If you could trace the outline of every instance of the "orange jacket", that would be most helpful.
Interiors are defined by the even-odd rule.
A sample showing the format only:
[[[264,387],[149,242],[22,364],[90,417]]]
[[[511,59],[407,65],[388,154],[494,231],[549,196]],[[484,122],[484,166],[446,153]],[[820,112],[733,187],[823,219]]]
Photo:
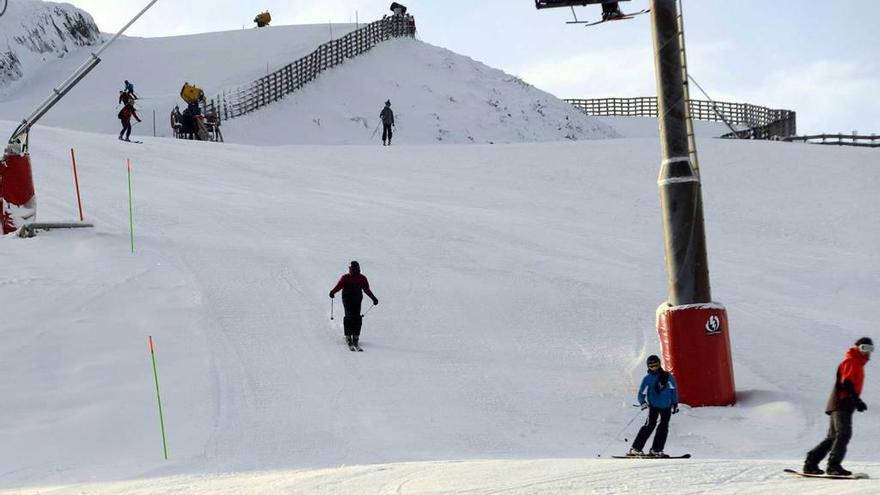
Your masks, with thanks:
[[[837,380],[826,407],[826,413],[839,410],[847,410],[852,411],[855,406],[855,399],[860,397],[863,388],[864,378],[864,365],[868,362],[868,358],[863,355],[857,348],[853,347],[847,351],[844,359],[839,366],[837,372]],[[844,382],[848,380],[851,384],[852,383],[856,396],[852,396],[843,386]]]

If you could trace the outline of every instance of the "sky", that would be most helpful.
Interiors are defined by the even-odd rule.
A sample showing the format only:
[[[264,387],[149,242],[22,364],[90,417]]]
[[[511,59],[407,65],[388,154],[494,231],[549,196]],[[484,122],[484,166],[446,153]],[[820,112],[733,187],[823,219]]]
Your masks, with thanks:
[[[875,26],[880,16],[880,3],[876,0],[823,1],[815,0],[683,0],[690,73],[714,100],[746,103],[797,111],[799,134],[852,132],[880,134],[880,62],[872,54],[880,39]],[[533,0],[411,0],[403,2],[417,19],[420,40],[463,54],[512,74],[562,98],[590,98],[650,96],[656,95],[651,38],[650,16],[592,27],[564,24],[573,17],[570,9],[535,10]],[[172,0],[161,0],[129,30],[128,35],[151,37],[251,28],[254,16],[265,9],[271,12],[274,24],[336,23],[375,20],[388,12],[389,0],[263,0],[254,3],[237,0],[187,0],[185,8]],[[69,2],[91,13],[103,32],[115,32],[149,1],[73,0]],[[599,6],[576,7],[578,19],[598,19]],[[648,8],[648,0],[621,2],[623,11],[630,12]],[[705,98],[693,90],[692,98]]]

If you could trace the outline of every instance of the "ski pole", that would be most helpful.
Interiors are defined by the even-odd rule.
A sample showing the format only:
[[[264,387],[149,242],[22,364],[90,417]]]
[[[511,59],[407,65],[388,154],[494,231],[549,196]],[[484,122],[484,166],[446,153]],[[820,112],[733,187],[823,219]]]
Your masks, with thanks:
[[[381,122],[377,125],[377,126],[373,132],[371,136],[371,140],[375,137],[378,131],[380,126],[382,125]]]
[[[376,305],[374,303],[365,313],[361,315],[362,318],[366,316],[366,314],[370,312]]]
[[[333,312],[334,304],[334,300],[335,299],[331,298],[331,315],[330,320],[334,320]]]
[[[618,439],[623,432],[640,416],[643,409],[640,409],[626,424],[605,446],[596,457],[601,457],[601,453],[606,451],[614,441]],[[628,438],[625,438],[624,441],[628,441]]]

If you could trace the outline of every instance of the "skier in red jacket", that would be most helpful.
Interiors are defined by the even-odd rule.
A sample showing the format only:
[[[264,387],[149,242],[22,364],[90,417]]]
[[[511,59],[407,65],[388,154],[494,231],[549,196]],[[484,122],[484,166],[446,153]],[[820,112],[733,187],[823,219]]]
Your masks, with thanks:
[[[360,271],[359,262],[351,261],[349,268],[349,273],[342,275],[336,285],[329,293],[329,298],[334,298],[336,292],[342,290],[342,299],[345,312],[344,321],[344,331],[348,345],[352,350],[359,349],[358,342],[362,324],[361,304],[364,292],[371,298],[374,305],[378,305],[379,301],[370,289],[368,280]]]
[[[851,476],[851,472],[843,468],[841,464],[846,453],[847,446],[852,434],[852,417],[854,411],[864,412],[868,408],[860,397],[864,380],[864,366],[869,360],[874,348],[872,340],[866,336],[856,341],[853,347],[848,350],[844,359],[838,367],[835,385],[826,406],[826,414],[830,415],[830,426],[827,437],[807,454],[803,470],[804,474],[823,474],[839,476]],[[825,472],[818,468],[819,462],[828,454],[828,464]]]
[[[131,119],[133,116],[138,122],[142,122],[137,113],[130,98],[117,116],[121,120],[123,128],[119,136],[119,140],[130,141],[130,135],[132,130]]]

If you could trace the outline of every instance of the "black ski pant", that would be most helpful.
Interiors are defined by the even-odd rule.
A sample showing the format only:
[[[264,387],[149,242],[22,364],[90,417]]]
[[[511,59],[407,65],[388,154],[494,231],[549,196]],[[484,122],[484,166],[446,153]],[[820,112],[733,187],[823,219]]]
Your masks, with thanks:
[[[123,128],[120,134],[120,138],[129,139],[132,129],[131,123],[130,119],[121,119],[122,124]]]
[[[842,462],[845,456],[848,443],[852,435],[852,411],[833,411],[830,416],[830,426],[826,438],[807,454],[806,464],[817,465],[828,454],[828,466],[839,466]]]
[[[352,301],[343,299],[343,303],[345,314],[343,321],[344,325],[344,332],[347,337],[350,336],[359,337],[362,325],[361,306],[361,300]]]
[[[656,432],[651,449],[656,452],[663,451],[664,449],[668,434],[669,421],[671,416],[671,408],[658,408],[650,406],[648,418],[639,431],[631,447],[637,450],[642,450],[648,439],[656,427]],[[659,426],[657,423],[658,416],[660,420]]]
[[[392,130],[392,124],[387,124],[383,123],[383,132],[382,137],[383,143],[387,141],[389,144],[391,140],[393,135]]]

